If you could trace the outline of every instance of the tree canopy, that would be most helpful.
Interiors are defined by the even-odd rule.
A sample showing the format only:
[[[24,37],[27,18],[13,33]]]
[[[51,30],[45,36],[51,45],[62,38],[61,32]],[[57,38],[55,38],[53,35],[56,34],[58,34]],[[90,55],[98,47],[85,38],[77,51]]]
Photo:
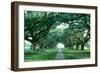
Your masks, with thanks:
[[[50,12],[34,11],[24,11],[24,39],[32,43],[33,45],[33,49],[34,51],[37,45],[41,48],[39,49],[46,48],[52,48],[57,46],[55,45],[59,42],[62,42],[66,48],[67,47],[73,48],[75,45],[77,50],[81,45],[81,49],[84,50],[84,46],[89,42],[90,36],[90,14],[73,13],[69,13],[55,12]],[[64,27],[61,27],[62,25]],[[59,29],[60,26],[61,28]]]

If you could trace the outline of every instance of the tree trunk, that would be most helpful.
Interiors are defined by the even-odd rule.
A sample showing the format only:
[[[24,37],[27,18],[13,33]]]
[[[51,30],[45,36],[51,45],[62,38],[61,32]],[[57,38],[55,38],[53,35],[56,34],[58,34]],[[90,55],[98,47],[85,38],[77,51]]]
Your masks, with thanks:
[[[79,45],[79,44],[76,44],[76,48],[78,51]]]
[[[81,43],[81,50],[84,50],[84,44],[85,46],[84,42],[82,45]]]
[[[33,53],[34,53],[36,49],[36,46],[33,42]]]

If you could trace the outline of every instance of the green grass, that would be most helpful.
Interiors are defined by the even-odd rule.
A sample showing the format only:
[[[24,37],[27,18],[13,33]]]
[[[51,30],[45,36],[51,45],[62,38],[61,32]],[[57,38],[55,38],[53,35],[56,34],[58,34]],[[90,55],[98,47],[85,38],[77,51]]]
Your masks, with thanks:
[[[90,50],[76,50],[64,48],[65,49],[62,49],[64,56],[65,59],[85,59],[90,58]]]
[[[46,49],[42,50],[44,49],[39,50],[36,54],[30,53],[25,53],[24,56],[24,61],[26,62],[39,61],[44,61],[51,60],[55,60],[56,54],[57,56],[58,49],[54,49],[56,48],[52,49]],[[89,49],[87,50],[77,50],[64,48],[63,50],[62,48],[63,55],[64,53],[64,57],[66,60],[77,59],[85,59],[90,58],[90,50]]]
[[[35,61],[39,61],[50,60],[54,60],[56,56],[57,52],[57,49],[47,49],[45,50],[40,50],[37,54],[29,53],[25,53],[24,56],[24,61],[26,62]]]

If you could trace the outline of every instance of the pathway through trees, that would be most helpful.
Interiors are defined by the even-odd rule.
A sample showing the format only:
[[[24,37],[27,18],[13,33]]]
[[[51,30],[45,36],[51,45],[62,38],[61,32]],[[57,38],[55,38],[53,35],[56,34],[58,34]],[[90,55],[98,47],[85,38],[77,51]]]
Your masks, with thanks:
[[[61,48],[59,48],[58,51],[57,55],[55,59],[58,60],[64,60],[64,55]]]

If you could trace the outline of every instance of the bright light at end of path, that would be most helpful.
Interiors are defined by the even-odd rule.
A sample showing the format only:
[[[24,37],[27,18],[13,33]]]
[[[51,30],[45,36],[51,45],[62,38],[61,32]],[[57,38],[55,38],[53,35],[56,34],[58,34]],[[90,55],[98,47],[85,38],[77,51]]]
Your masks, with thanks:
[[[58,43],[57,46],[57,48],[64,48],[64,44],[62,43]]]

